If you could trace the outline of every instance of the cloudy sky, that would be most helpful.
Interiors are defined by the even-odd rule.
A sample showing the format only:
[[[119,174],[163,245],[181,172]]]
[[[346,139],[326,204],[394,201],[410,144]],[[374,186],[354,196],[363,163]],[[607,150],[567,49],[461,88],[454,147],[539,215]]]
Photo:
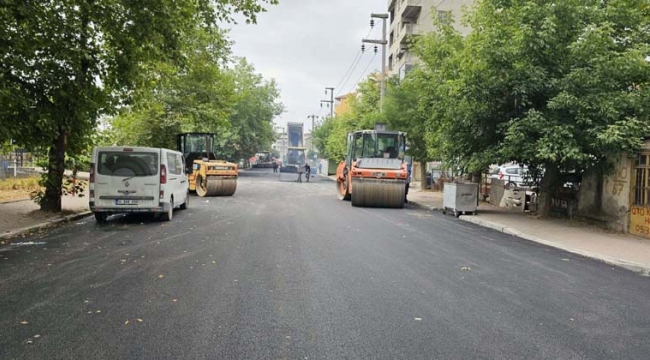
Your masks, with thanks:
[[[381,68],[380,50],[375,57],[371,46],[366,45],[366,51],[361,57],[356,68],[350,76],[345,76],[360,51],[361,41],[371,30],[369,22],[371,13],[386,13],[388,0],[281,0],[279,5],[270,7],[266,13],[260,14],[256,25],[232,25],[230,37],[235,43],[233,47],[233,55],[246,57],[264,77],[276,79],[281,91],[281,100],[287,110],[275,120],[277,125],[285,126],[287,121],[304,122],[306,130],[311,128],[311,121],[306,117],[311,114],[324,116],[330,112],[325,103],[321,109],[320,100],[328,100],[330,95],[325,95],[325,87],[337,87],[334,91],[334,96],[351,91],[359,79],[366,74]],[[381,35],[381,23],[378,19],[369,37],[379,39]]]

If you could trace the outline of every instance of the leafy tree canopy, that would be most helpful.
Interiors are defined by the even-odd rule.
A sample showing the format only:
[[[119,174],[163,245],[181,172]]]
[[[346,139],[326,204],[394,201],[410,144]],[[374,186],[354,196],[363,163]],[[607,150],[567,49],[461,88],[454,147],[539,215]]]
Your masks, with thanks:
[[[101,114],[112,114],[121,105],[128,104],[145,81],[149,81],[148,72],[163,60],[182,67],[184,62],[182,40],[198,27],[215,32],[217,21],[231,21],[235,12],[241,14],[247,22],[255,22],[257,13],[263,10],[263,4],[276,4],[277,0],[142,0],[138,1],[116,0],[92,1],[72,0],[32,1],[8,0],[0,8],[0,54],[0,104],[0,141],[15,139],[19,145],[31,149],[48,149],[48,175],[45,182],[47,189],[41,204],[43,210],[61,211],[61,187],[66,154],[75,155],[86,149]]]

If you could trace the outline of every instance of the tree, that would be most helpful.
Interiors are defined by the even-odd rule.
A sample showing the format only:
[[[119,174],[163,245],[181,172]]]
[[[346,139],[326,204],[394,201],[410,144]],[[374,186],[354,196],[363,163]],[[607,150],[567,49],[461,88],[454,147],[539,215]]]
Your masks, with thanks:
[[[278,101],[280,93],[274,80],[267,81],[260,75],[256,73],[254,67],[243,58],[238,58],[230,71],[234,84],[233,110],[228,119],[228,125],[219,136],[217,144],[217,150],[220,156],[235,160],[247,158],[260,151],[268,151],[275,140],[275,133],[272,120],[283,112],[283,106]]]
[[[157,62],[148,73],[147,86],[140,88],[132,106],[121,109],[119,115],[111,120],[111,125],[116,135],[117,143],[143,146],[175,148],[175,135],[184,132],[212,132],[221,133],[227,126],[228,119],[232,112],[235,99],[234,80],[231,73],[224,67],[230,53],[223,33],[197,28],[183,35],[181,47],[184,60],[183,67],[167,62]]]
[[[377,80],[377,74],[371,74],[362,82],[359,85],[356,93],[348,98],[350,102],[350,111],[343,114],[338,114],[332,118],[327,118],[314,132],[315,145],[318,149],[322,158],[338,161],[344,159],[345,155],[345,144],[348,132],[364,129],[373,129],[375,123],[384,121],[379,112],[379,98],[380,94],[379,83]]]
[[[643,136],[648,134],[648,125],[650,68],[646,57],[650,53],[648,31],[650,8],[645,0],[584,1],[572,0],[558,2],[485,0],[479,3],[469,17],[469,23],[474,30],[455,51],[450,53],[442,63],[431,60],[440,57],[424,55],[426,74],[436,81],[439,74],[445,74],[433,91],[436,101],[448,110],[435,110],[436,119],[430,119],[430,125],[436,129],[431,139],[446,160],[455,162],[471,171],[484,169],[490,163],[512,161],[544,169],[540,207],[543,216],[549,208],[550,198],[559,183],[560,173],[606,167],[608,156],[625,151],[636,152]],[[429,42],[424,48],[435,55],[434,45],[452,44],[451,38],[441,38],[439,33],[427,36]]]
[[[217,0],[146,0],[138,1],[114,0],[97,1],[89,0],[54,0],[50,1],[7,1],[0,9],[0,54],[0,102],[4,105],[0,111],[0,140],[15,139],[22,146],[32,149],[43,147],[48,148],[48,171],[45,183],[46,191],[41,203],[41,210],[61,211],[61,188],[66,154],[77,154],[87,145],[100,115],[112,113],[118,106],[126,104],[145,77],[149,65],[163,59],[183,63],[179,52],[182,35],[199,25],[208,29],[215,29],[217,20],[230,21],[232,13],[242,13],[246,21],[255,22],[255,14],[263,10],[261,3],[276,3],[276,0]]]

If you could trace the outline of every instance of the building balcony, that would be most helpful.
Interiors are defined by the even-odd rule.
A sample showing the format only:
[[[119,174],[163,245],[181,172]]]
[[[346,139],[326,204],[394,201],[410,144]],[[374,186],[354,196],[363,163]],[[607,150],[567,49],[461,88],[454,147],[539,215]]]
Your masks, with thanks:
[[[401,45],[400,43],[399,49],[397,53],[397,58],[400,59],[409,51],[408,46],[407,44],[403,43]]]
[[[411,21],[416,22],[420,14],[422,9],[422,5],[414,5],[421,2],[414,0],[404,0],[404,4],[402,8],[401,17],[403,21]]]

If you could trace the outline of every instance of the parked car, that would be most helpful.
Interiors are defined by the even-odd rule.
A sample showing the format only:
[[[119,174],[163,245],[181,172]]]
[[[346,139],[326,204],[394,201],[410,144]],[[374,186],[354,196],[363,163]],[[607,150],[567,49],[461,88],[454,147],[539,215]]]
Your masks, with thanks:
[[[189,185],[182,153],[172,150],[160,148],[134,147],[96,147],[93,151],[89,183],[90,188],[89,201],[90,209],[99,223],[106,222],[109,215],[120,213],[142,212],[160,214],[163,220],[168,221],[172,220],[174,208],[179,207],[184,210],[189,205]]]
[[[533,180],[528,178],[528,168],[525,166],[515,165],[505,165],[499,166],[495,173],[492,174],[491,178],[496,179],[503,180],[506,188],[518,187],[523,188],[531,187],[533,184]]]

